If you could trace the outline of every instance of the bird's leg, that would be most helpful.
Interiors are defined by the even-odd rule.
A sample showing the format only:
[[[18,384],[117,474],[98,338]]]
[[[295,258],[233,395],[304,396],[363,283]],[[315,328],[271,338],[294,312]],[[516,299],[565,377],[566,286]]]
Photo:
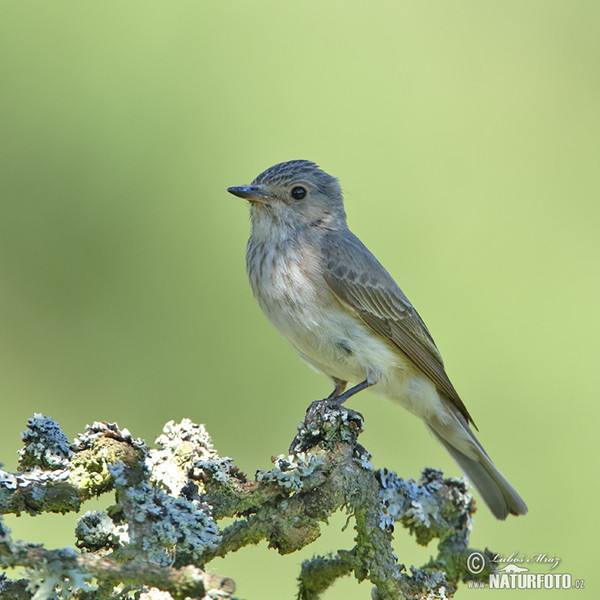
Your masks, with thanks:
[[[313,418],[316,410],[318,409],[323,416],[325,406],[337,405],[337,399],[347,386],[347,381],[342,380],[332,376],[330,376],[334,383],[334,389],[330,395],[325,399],[313,401],[307,410],[307,417],[311,419]]]
[[[375,384],[377,382],[373,382],[366,379],[343,393],[332,397],[330,396],[331,400],[334,400],[338,406],[344,403],[348,399],[355,394]]]
[[[334,383],[335,387],[333,391],[325,400],[331,400],[338,397],[345,389],[347,385],[347,381],[344,381],[334,377],[331,377]]]
[[[377,382],[372,382],[367,379],[351,388],[345,392],[342,393],[348,383],[336,378],[332,378],[335,384],[335,388],[331,395],[323,400],[312,401],[306,413],[306,421],[313,421],[318,411],[322,419],[327,409],[338,408],[349,398],[362,390],[374,385]],[[355,411],[348,409],[352,414],[356,414],[362,418],[361,414]]]
[[[328,412],[337,410],[338,414],[341,406],[346,400],[355,394],[373,385],[378,382],[367,379],[343,393],[342,393],[348,382],[333,378],[335,386],[334,391],[325,399],[312,402],[306,411],[305,420],[299,427],[298,433],[295,437],[289,449],[290,454],[295,454],[315,445],[323,434],[322,429],[323,423],[326,419]],[[364,421],[363,416],[359,412],[348,409],[341,409],[345,414],[344,418],[353,417]]]

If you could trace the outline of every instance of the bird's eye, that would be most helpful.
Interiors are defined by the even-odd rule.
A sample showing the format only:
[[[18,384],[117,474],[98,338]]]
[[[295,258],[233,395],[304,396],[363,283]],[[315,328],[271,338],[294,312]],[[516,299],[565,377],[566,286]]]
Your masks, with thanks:
[[[305,188],[301,186],[295,186],[291,191],[291,195],[294,199],[298,200],[302,199],[306,196],[307,192]]]

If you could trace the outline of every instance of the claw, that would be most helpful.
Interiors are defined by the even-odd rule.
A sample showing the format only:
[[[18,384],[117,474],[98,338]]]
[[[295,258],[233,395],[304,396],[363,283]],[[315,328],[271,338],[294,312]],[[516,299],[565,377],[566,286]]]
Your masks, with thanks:
[[[299,425],[298,432],[289,448],[289,453],[294,454],[301,452],[317,444],[323,435],[323,423],[331,421],[332,411],[339,411],[333,414],[339,415],[340,408],[344,412],[347,417],[358,419],[364,423],[364,418],[361,413],[347,408],[342,408],[342,404],[345,399],[337,396],[314,401],[310,404],[306,412],[304,421]]]

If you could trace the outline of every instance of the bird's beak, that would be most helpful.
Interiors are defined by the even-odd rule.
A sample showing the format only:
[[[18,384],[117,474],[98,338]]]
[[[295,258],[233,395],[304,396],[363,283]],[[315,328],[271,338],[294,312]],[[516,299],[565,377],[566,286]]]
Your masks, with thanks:
[[[258,186],[236,186],[227,188],[228,192],[234,195],[248,200],[252,202],[261,202],[263,203],[268,201],[270,197],[264,193],[262,189]]]

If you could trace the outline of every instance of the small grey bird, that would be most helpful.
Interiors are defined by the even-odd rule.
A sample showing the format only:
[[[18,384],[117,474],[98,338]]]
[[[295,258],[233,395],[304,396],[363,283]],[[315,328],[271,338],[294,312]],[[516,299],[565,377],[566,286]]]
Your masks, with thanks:
[[[375,392],[398,402],[421,419],[467,475],[497,518],[504,519],[509,513],[517,515],[527,513],[527,505],[494,465],[470,428],[473,420],[448,377],[440,354],[424,322],[391,276],[358,238],[348,228],[339,181],[310,161],[294,160],[275,165],[262,173],[248,186],[230,187],[227,191],[250,202],[251,231],[246,254],[247,271],[254,294],[266,316],[308,364],[331,379],[335,386],[329,400],[341,403],[359,391],[371,387]],[[348,381],[357,384],[345,391]]]

